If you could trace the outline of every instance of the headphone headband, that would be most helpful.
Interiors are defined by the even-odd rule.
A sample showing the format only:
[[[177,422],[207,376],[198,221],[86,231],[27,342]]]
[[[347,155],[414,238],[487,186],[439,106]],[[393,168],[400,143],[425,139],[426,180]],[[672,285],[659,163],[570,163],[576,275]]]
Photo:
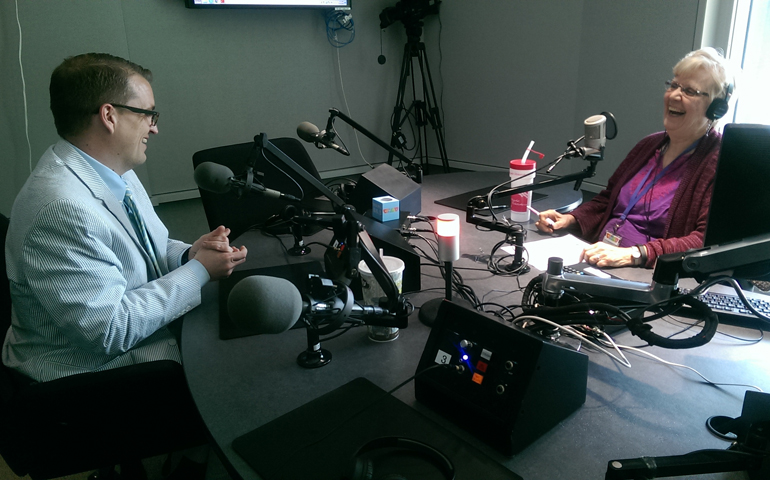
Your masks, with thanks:
[[[376,479],[373,463],[370,459],[362,458],[365,453],[378,449],[391,448],[404,450],[420,456],[435,465],[443,474],[447,480],[455,480],[454,466],[449,458],[439,451],[428,444],[410,438],[390,436],[377,438],[368,442],[358,449],[353,457],[352,464],[347,474],[343,476],[343,480],[371,480]],[[399,475],[394,478],[404,478]]]

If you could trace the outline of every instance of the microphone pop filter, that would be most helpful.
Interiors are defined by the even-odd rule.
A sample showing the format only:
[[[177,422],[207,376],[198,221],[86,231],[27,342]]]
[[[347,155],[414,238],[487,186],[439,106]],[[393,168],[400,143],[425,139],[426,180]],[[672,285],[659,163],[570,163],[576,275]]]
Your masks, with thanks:
[[[201,189],[215,193],[227,193],[231,188],[228,180],[234,176],[232,170],[225,166],[211,162],[204,162],[197,166],[194,172],[194,179],[196,183]]]
[[[284,332],[290,329],[300,317],[303,308],[302,297],[298,289],[288,280],[276,277],[254,275],[240,280],[232,289],[227,300],[228,313],[233,322],[239,326],[261,334],[275,334]]]

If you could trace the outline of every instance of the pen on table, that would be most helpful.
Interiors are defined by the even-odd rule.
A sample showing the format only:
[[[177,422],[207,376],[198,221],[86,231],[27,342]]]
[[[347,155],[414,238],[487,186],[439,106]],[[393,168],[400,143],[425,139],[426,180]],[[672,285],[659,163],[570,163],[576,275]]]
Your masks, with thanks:
[[[540,212],[530,206],[526,207],[535,215],[539,217],[540,216]],[[545,219],[545,220],[547,224],[553,227],[554,226],[554,222],[552,219],[548,218]]]

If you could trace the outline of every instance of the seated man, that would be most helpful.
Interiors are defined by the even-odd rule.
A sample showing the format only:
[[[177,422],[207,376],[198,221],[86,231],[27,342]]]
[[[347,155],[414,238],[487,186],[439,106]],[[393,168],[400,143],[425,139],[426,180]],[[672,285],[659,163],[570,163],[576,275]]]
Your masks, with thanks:
[[[201,287],[209,281],[226,277],[246,258],[246,249],[229,246],[227,236],[230,230],[220,226],[191,245],[168,238],[168,231],[152,209],[151,200],[132,169],[144,163],[149,135],[158,133],[154,96],[150,84],[151,72],[132,62],[106,54],[84,54],[66,59],[51,75],[50,103],[60,140],[45,152],[14,202],[6,244],[7,268],[13,306],[12,324],[3,344],[2,360],[5,365],[34,381],[45,382],[71,375],[158,360],[180,360],[179,348],[167,325],[201,303]]]

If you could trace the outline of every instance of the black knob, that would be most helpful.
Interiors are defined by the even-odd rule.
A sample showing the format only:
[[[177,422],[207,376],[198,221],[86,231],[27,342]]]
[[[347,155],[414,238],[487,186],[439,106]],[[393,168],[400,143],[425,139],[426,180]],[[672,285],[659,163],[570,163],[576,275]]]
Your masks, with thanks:
[[[548,261],[547,273],[550,275],[562,275],[563,271],[563,259],[559,257],[550,257]]]

